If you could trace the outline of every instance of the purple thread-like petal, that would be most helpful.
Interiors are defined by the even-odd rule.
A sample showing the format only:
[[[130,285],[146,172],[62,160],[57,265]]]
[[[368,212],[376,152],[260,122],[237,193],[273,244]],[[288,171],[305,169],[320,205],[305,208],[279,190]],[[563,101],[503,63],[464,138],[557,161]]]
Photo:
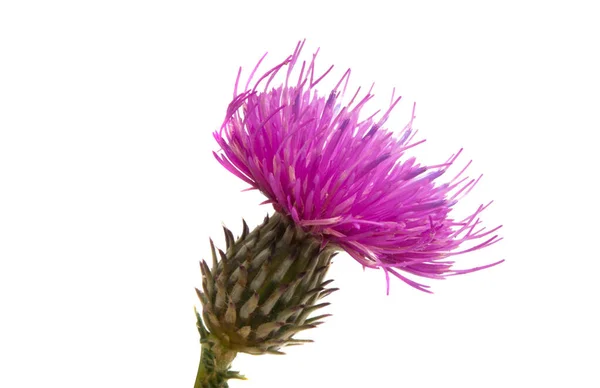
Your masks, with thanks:
[[[221,149],[215,156],[221,165],[254,188],[259,189],[277,210],[291,217],[296,224],[322,239],[322,244],[334,244],[344,249],[364,267],[384,269],[389,292],[389,273],[421,291],[430,292],[427,287],[397,272],[402,271],[413,276],[434,279],[476,271],[496,265],[502,261],[469,269],[453,269],[450,257],[487,247],[502,239],[494,234],[501,226],[486,231],[478,217],[489,205],[482,205],[462,220],[455,220],[451,215],[452,207],[473,189],[481,178],[471,179],[463,175],[470,165],[470,161],[450,181],[439,183],[438,179],[455,163],[463,149],[442,163],[429,166],[420,165],[415,158],[405,156],[406,151],[424,142],[413,140],[417,132],[412,126],[415,115],[415,104],[409,121],[397,137],[383,126],[401,98],[393,95],[389,106],[378,121],[374,119],[378,112],[363,116],[361,112],[373,97],[372,88],[360,99],[360,87],[347,104],[343,103],[351,71],[347,70],[333,89],[321,94],[315,89],[332,70],[332,66],[318,76],[315,68],[316,52],[309,64],[298,61],[304,42],[299,42],[293,54],[261,76],[251,85],[264,55],[252,72],[243,91],[239,91],[241,71],[237,74],[232,102],[228,106],[224,122],[214,136]],[[282,72],[286,81],[278,87],[270,86]],[[300,72],[297,81],[290,75],[299,62]],[[264,91],[259,91],[259,84],[264,84]]]

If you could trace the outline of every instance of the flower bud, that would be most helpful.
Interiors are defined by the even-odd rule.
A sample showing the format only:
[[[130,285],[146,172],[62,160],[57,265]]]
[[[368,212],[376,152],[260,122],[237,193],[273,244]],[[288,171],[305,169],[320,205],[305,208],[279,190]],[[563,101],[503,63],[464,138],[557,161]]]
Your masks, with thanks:
[[[330,303],[318,303],[321,299],[337,289],[326,287],[332,282],[324,279],[332,258],[335,254],[335,249],[327,246],[322,247],[318,238],[305,232],[284,215],[277,213],[271,217],[266,217],[264,222],[251,232],[244,221],[242,235],[236,240],[228,229],[224,228],[227,247],[226,252],[216,250],[211,240],[212,258],[212,269],[205,261],[201,261],[202,291],[196,289],[203,306],[202,318],[210,334],[216,338],[222,347],[231,351],[255,354],[283,354],[281,348],[313,341],[294,338],[297,333],[317,326],[326,315],[309,318],[311,314]]]

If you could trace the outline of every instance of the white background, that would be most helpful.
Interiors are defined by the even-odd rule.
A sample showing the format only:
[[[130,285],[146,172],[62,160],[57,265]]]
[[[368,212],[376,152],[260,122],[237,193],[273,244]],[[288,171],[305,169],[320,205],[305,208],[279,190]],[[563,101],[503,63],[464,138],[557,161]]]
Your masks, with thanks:
[[[399,129],[406,121],[413,101],[417,101],[417,127],[428,142],[414,151],[426,161],[438,161],[465,146],[464,162],[474,158],[471,174],[485,177],[469,197],[471,207],[494,198],[495,202],[483,217],[488,226],[503,224],[503,241],[491,248],[459,257],[459,268],[504,258],[507,262],[490,270],[431,283],[436,294],[427,296],[395,280],[387,297],[383,272],[364,270],[347,255],[339,255],[330,273],[341,290],[330,298],[332,319],[306,336],[316,343],[289,349],[287,356],[239,356],[233,365],[251,380],[231,383],[231,388],[276,387],[598,387],[599,341],[598,231],[597,146],[599,93],[598,22],[592,1],[413,2],[255,1],[5,1],[0,4],[0,387],[192,387],[200,353],[192,306],[199,304],[192,288],[200,285],[198,261],[209,256],[208,237],[223,245],[220,227],[224,223],[239,234],[242,217],[255,226],[271,208],[259,205],[260,194],[239,192],[246,186],[218,165],[211,153],[217,148],[211,134],[222,122],[239,65],[247,70],[268,50],[265,70],[291,52],[298,40],[306,38],[305,59],[320,46],[320,71],[335,63],[334,79],[352,66],[351,86],[371,86],[386,105],[393,86],[405,98],[388,124]],[[369,111],[384,107],[376,101]]]

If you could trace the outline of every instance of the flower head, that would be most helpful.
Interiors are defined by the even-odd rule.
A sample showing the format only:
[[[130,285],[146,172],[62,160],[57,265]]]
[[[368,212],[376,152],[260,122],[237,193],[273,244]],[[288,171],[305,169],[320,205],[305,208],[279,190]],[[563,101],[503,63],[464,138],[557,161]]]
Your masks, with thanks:
[[[395,98],[380,118],[374,119],[377,113],[364,117],[361,113],[372,96],[371,90],[361,98],[358,91],[345,104],[343,99],[351,70],[346,71],[334,88],[321,96],[316,88],[333,66],[320,76],[315,75],[315,54],[309,63],[299,60],[304,42],[300,42],[291,56],[261,76],[250,86],[262,59],[251,74],[243,90],[239,91],[241,68],[236,81],[233,100],[229,105],[223,125],[214,135],[222,150],[214,155],[226,169],[264,194],[277,211],[286,215],[307,232],[319,237],[324,245],[332,244],[343,249],[365,267],[384,269],[389,288],[389,273],[426,292],[428,287],[410,278],[406,274],[437,279],[490,267],[500,262],[463,270],[454,269],[452,257],[488,246],[500,240],[494,232],[501,226],[488,230],[480,225],[479,215],[488,205],[481,205],[467,217],[456,219],[451,216],[452,207],[474,187],[478,180],[463,176],[468,164],[457,175],[446,181],[439,182],[445,171],[457,161],[460,151],[438,165],[423,166],[413,157],[406,157],[406,151],[424,141],[415,141],[413,127],[414,111],[408,124],[396,136],[383,126],[401,97]],[[285,77],[282,85],[271,86],[277,74]],[[293,76],[293,70],[298,68],[300,73]]]

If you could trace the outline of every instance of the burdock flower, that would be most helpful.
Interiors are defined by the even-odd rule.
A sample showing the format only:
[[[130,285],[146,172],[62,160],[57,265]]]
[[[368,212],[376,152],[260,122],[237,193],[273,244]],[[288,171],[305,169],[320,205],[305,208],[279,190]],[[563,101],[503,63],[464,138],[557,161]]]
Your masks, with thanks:
[[[236,352],[279,353],[281,347],[302,343],[294,337],[295,333],[315,326],[324,315],[312,318],[309,314],[327,304],[318,301],[332,291],[324,279],[332,254],[343,250],[365,267],[383,269],[389,293],[390,274],[418,289],[429,292],[426,285],[415,279],[422,278],[438,279],[491,267],[502,261],[466,269],[455,269],[452,257],[488,246],[500,240],[495,233],[499,227],[488,230],[481,226],[480,214],[489,204],[480,206],[466,217],[455,219],[451,213],[454,205],[475,186],[478,180],[464,176],[469,163],[445,181],[446,171],[456,164],[460,151],[439,164],[424,167],[413,157],[406,157],[406,151],[423,142],[415,140],[413,128],[414,113],[404,128],[395,135],[383,126],[400,98],[394,99],[383,115],[360,113],[372,97],[371,90],[361,97],[359,90],[348,98],[344,95],[351,71],[346,71],[334,87],[321,93],[316,89],[333,67],[318,76],[315,66],[315,54],[310,62],[300,61],[302,41],[291,56],[261,76],[256,76],[261,59],[242,88],[241,68],[236,80],[234,94],[221,128],[213,134],[221,149],[214,155],[226,169],[265,195],[276,214],[250,233],[245,224],[242,236],[238,240],[226,229],[228,250],[217,255],[213,249],[213,267],[202,263],[203,289],[199,294],[203,307],[202,319],[197,317],[206,353],[211,360],[204,373],[212,379],[210,384],[200,380],[196,386],[226,386],[226,379],[239,376],[227,370]],[[283,84],[274,83],[278,76]]]

